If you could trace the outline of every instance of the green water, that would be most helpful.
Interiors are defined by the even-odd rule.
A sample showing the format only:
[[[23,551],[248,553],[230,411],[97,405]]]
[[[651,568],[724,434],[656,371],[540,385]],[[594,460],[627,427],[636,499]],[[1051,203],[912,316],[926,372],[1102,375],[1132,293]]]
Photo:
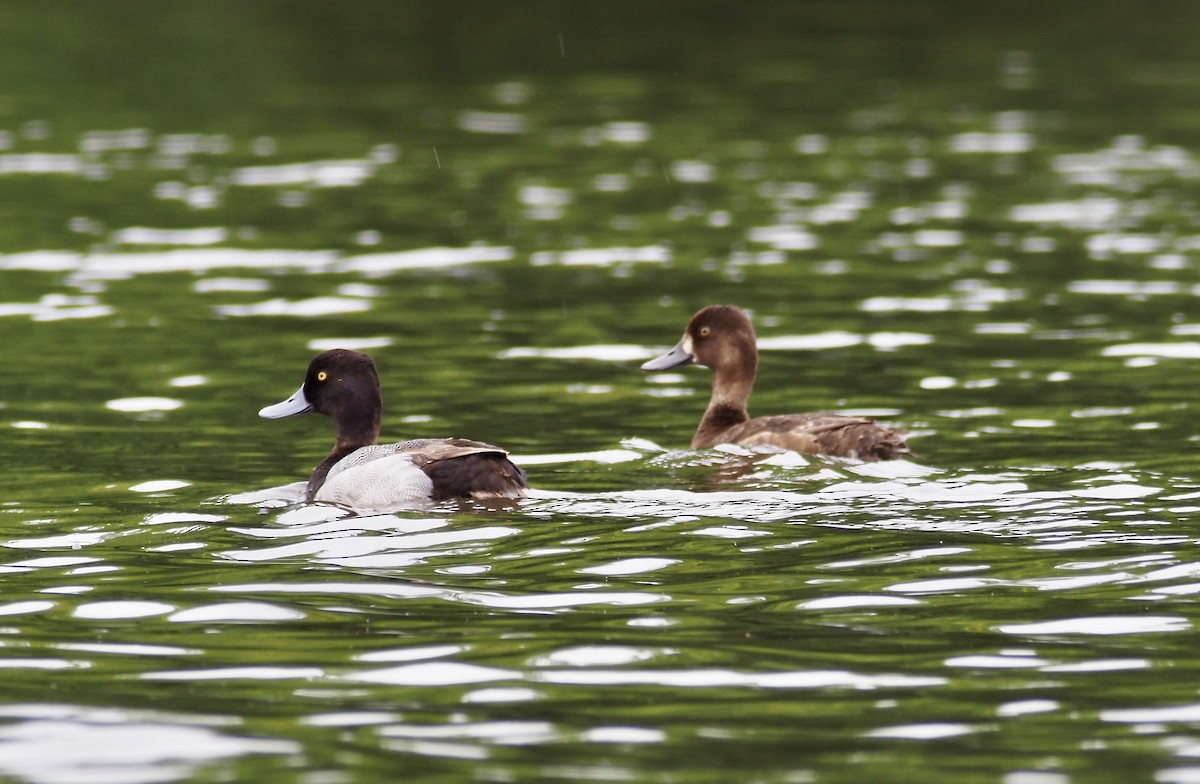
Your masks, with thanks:
[[[1003,784],[1200,780],[1197,519],[1200,491],[1193,365],[1199,357],[1200,10],[1192,4],[854,3],[145,3],[0,3],[0,432],[5,433],[0,615],[0,778],[33,782],[303,781],[988,782]],[[306,476],[330,447],[331,423],[315,417],[266,422],[255,412],[295,391],[310,357],[331,344],[367,349],[381,368],[387,439],[457,435],[505,445],[537,491],[513,509],[448,506],[360,518],[264,499]],[[918,461],[875,465],[685,449],[709,394],[707,370],[645,376],[637,365],[677,340],[691,312],[719,301],[751,311],[763,346],[752,414],[831,409],[870,413],[909,432]]]

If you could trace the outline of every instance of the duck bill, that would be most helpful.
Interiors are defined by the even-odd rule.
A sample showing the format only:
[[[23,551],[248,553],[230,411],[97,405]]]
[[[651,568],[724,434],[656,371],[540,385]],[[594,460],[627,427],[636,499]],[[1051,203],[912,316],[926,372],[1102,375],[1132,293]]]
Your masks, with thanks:
[[[696,359],[685,347],[686,338],[678,343],[668,352],[654,359],[648,361],[641,366],[642,371],[654,372],[667,370],[693,363]]]
[[[296,415],[313,411],[312,407],[304,394],[302,386],[297,392],[287,399],[279,403],[262,408],[259,412],[260,417],[271,419],[277,419]]]

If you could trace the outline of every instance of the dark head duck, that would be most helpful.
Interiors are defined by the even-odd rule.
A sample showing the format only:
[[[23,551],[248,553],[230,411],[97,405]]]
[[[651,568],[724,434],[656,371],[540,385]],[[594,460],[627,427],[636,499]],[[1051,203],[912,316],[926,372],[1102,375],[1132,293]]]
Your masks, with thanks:
[[[260,409],[260,417],[275,419],[311,412],[329,415],[335,423],[335,443],[328,457],[314,470],[306,490],[306,500],[328,502],[356,508],[378,510],[453,498],[521,498],[528,487],[524,472],[509,460],[506,451],[484,443],[456,438],[422,439],[385,445],[378,445],[382,416],[382,399],[378,375],[373,360],[363,353],[336,348],[319,355],[311,361],[302,387],[286,401]]]

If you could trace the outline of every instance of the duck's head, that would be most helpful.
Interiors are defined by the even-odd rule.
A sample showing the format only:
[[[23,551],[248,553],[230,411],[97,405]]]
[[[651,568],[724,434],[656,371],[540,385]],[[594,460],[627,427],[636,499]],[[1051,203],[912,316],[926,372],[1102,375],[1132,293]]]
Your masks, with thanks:
[[[731,305],[714,305],[703,308],[692,317],[681,340],[668,352],[643,364],[640,369],[651,372],[662,371],[692,363],[717,370],[741,368],[747,371],[752,379],[756,366],[757,352],[755,331],[749,319],[743,311]]]
[[[275,419],[311,412],[325,414],[334,418],[339,425],[354,423],[357,429],[364,427],[378,429],[382,406],[379,379],[373,360],[368,356],[359,352],[342,349],[335,349],[321,353],[310,362],[303,385],[288,399],[260,410],[259,415],[264,418]]]

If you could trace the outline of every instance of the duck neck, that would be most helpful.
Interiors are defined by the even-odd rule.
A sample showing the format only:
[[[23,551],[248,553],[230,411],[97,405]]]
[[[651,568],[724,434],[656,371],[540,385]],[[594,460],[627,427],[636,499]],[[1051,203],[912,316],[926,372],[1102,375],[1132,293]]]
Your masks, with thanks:
[[[748,421],[747,403],[753,385],[756,361],[752,357],[748,364],[740,363],[735,367],[722,366],[714,369],[712,395],[705,413],[691,443],[692,449],[707,448],[722,442],[721,436],[731,428]]]
[[[313,501],[316,494],[323,485],[330,471],[335,464],[354,450],[344,451],[335,448],[325,460],[317,466],[310,478],[305,491],[305,499],[307,503]]]
[[[381,407],[376,407],[371,416],[351,421],[337,420],[333,454],[342,453],[347,454],[361,447],[377,443],[381,427]]]

